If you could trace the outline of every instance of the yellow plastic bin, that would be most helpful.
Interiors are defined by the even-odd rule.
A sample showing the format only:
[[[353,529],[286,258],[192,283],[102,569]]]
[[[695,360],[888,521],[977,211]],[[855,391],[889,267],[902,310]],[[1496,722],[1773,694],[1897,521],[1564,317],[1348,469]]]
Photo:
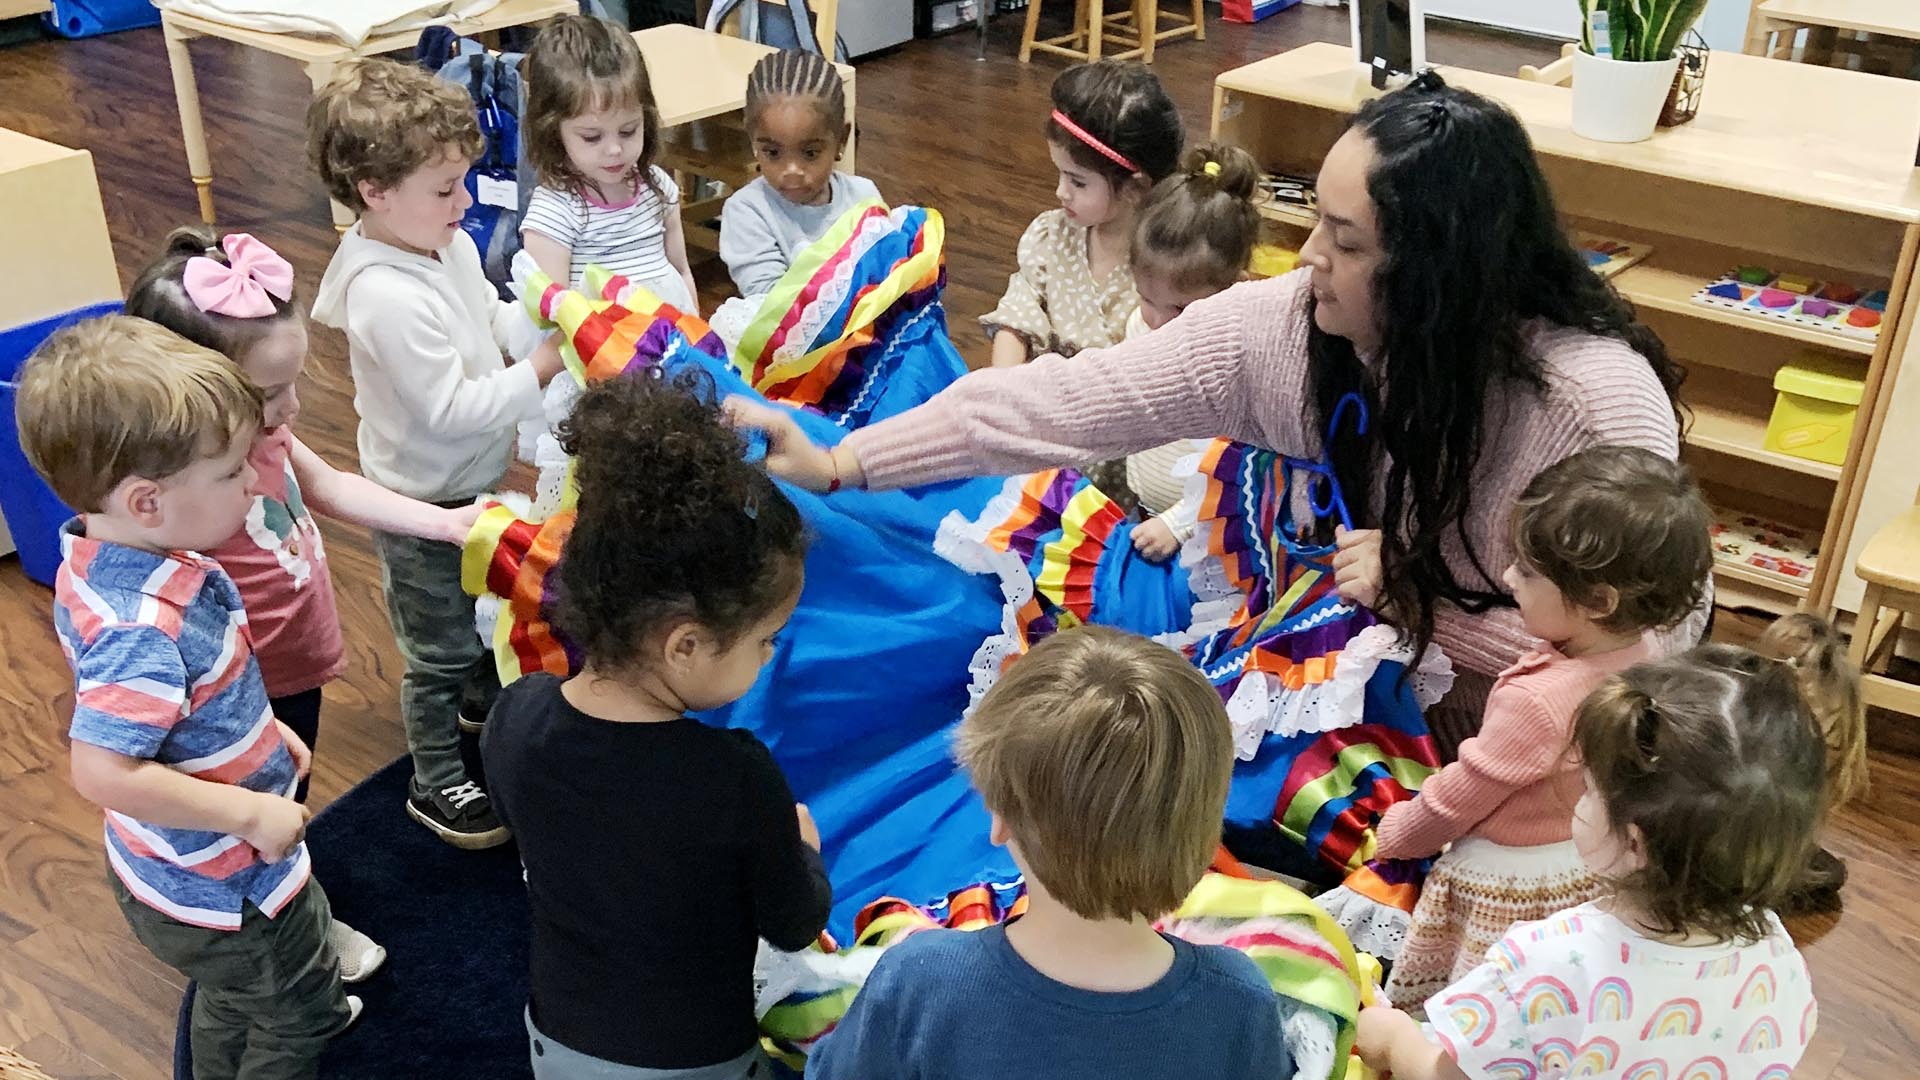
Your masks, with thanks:
[[[1857,367],[1837,360],[1809,357],[1781,367],[1773,378],[1777,396],[1766,432],[1765,446],[1768,450],[1835,465],[1843,465],[1865,383],[1856,373]]]

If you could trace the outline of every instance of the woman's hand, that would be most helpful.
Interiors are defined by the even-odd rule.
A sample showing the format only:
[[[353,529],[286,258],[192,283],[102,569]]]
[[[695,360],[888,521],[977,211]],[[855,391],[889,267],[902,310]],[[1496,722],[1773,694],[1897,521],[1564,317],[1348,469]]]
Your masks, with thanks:
[[[729,422],[737,429],[763,432],[768,444],[764,467],[771,474],[812,492],[825,492],[834,487],[836,478],[842,488],[858,486],[861,478],[850,453],[839,455],[812,442],[787,410],[758,403],[735,396],[724,403],[724,410]]]
[[[1333,560],[1337,592],[1342,599],[1369,608],[1375,608],[1378,604],[1383,583],[1382,534],[1380,530],[1350,530],[1340,526],[1336,531],[1336,553]]]
[[[1180,542],[1163,518],[1156,516],[1144,522],[1132,531],[1132,545],[1137,552],[1151,562],[1158,563],[1164,561],[1178,552],[1181,546]]]
[[[795,803],[795,808],[801,838],[804,844],[817,852],[821,851],[821,840],[818,828],[806,804],[802,803]]]

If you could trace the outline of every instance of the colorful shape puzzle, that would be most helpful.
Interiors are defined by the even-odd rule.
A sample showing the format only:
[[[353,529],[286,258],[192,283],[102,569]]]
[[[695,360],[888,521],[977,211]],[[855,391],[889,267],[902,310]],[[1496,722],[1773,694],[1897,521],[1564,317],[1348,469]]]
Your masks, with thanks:
[[[1602,278],[1610,278],[1645,259],[1653,250],[1647,245],[1621,241],[1582,231],[1575,231],[1570,237],[1590,268]]]
[[[1787,525],[1756,516],[1721,510],[1717,512],[1710,530],[1717,561],[1729,562],[1799,581],[1808,581],[1813,577],[1818,565],[1817,537]]]
[[[1851,283],[1818,280],[1802,274],[1782,273],[1754,265],[1743,265],[1700,289],[1692,297],[1695,303],[1736,311],[1759,318],[1774,319],[1851,338],[1872,340],[1877,338],[1886,300],[1884,288],[1866,292]]]

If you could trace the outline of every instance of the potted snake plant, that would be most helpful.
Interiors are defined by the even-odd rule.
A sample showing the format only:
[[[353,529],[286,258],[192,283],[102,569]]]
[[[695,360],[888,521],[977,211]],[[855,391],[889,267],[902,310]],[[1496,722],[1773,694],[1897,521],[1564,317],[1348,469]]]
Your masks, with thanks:
[[[1579,0],[1582,14],[1580,47],[1574,55],[1572,128],[1577,135],[1601,141],[1634,142],[1650,138],[1675,77],[1680,40],[1699,18],[1708,0]]]

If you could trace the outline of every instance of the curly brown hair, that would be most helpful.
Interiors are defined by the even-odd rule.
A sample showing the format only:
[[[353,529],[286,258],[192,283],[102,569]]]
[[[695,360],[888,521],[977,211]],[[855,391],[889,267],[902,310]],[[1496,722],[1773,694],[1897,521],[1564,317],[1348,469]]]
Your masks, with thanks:
[[[631,667],[650,636],[676,620],[691,619],[714,633],[724,647],[792,596],[800,581],[808,538],[797,509],[763,472],[745,461],[743,439],[723,421],[711,376],[696,370],[671,380],[651,373],[614,379],[588,388],[558,430],[562,447],[574,458],[579,512],[558,564],[559,589],[553,621],[596,665],[614,670]]]
[[[564,145],[560,125],[586,112],[629,106],[642,110],[642,152],[635,166],[637,182],[659,195],[651,170],[659,155],[660,117],[643,57],[630,34],[606,20],[582,14],[556,18],[541,30],[526,53],[527,108],[524,141],[526,155],[543,185],[575,195],[589,195],[588,181],[573,165]]]
[[[367,208],[358,186],[365,181],[382,190],[393,188],[422,167],[440,162],[450,154],[476,160],[486,148],[471,98],[458,87],[419,68],[390,60],[362,59],[342,63],[331,80],[316,96],[306,113],[310,159],[332,198],[359,212]]]
[[[1600,685],[1582,704],[1575,719],[1574,744],[1616,836],[1640,840],[1644,864],[1611,884],[1649,916],[1656,931],[1673,934],[1704,933],[1722,940],[1755,941],[1767,932],[1766,914],[1795,890],[1812,854],[1826,803],[1826,751],[1796,668],[1735,646],[1707,645],[1667,660],[1638,665]],[[1852,679],[1843,667],[1829,667],[1830,677]]]
[[[1605,608],[1609,589],[1615,594],[1612,611],[1596,623],[1612,633],[1674,626],[1700,606],[1712,564],[1711,514],[1686,465],[1641,448],[1603,445],[1575,453],[1536,474],[1516,500],[1511,524],[1517,560],[1552,583],[1569,603],[1592,609]]]

